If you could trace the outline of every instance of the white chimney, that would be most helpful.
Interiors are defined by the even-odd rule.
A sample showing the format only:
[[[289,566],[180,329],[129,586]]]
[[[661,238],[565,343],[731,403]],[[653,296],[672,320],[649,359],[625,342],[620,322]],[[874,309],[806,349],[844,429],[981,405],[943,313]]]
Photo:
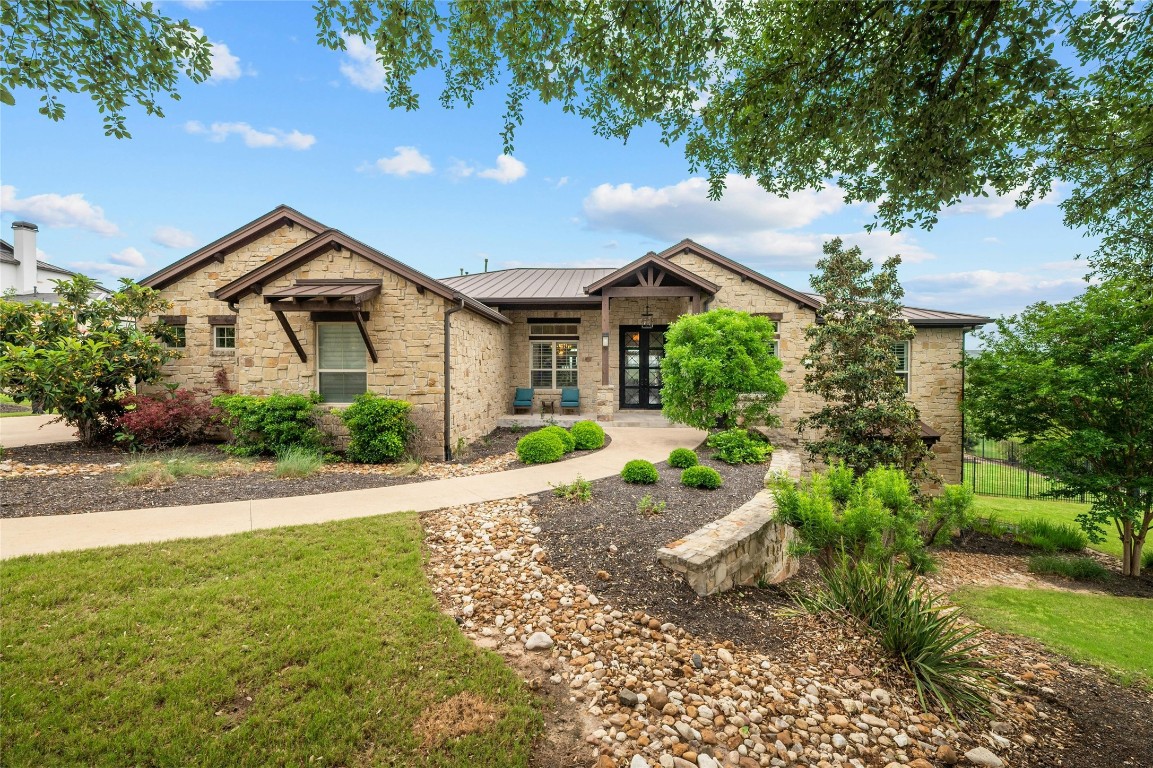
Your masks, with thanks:
[[[36,291],[37,275],[37,252],[36,243],[38,228],[35,224],[24,221],[16,221],[12,223],[14,257],[19,263],[16,284],[17,292],[21,294],[29,294]]]

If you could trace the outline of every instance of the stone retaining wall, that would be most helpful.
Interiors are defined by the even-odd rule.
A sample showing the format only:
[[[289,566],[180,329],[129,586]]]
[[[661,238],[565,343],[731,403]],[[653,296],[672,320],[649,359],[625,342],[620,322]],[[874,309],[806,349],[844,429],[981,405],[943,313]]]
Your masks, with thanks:
[[[657,560],[675,572],[681,573],[691,588],[699,595],[703,596],[758,582],[779,583],[795,574],[800,563],[788,553],[795,535],[791,527],[774,521],[776,506],[772,492],[764,489],[751,500],[733,512],[658,550]],[[765,481],[777,474],[784,474],[796,480],[800,479],[801,463],[797,454],[777,448],[773,454]]]

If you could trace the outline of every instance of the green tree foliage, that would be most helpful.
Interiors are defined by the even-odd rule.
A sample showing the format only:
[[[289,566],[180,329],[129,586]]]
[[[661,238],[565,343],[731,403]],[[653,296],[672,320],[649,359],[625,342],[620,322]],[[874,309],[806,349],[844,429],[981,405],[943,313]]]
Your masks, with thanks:
[[[730,427],[742,422],[775,424],[779,421],[771,411],[783,398],[787,387],[779,374],[781,363],[771,352],[775,329],[767,319],[728,309],[716,309],[700,315],[684,315],[668,328],[665,338],[665,357],[662,363],[662,411],[670,420],[703,429],[719,426]]]
[[[211,44],[187,21],[170,18],[150,2],[126,2],[122,0],[1,0],[0,25],[4,42],[3,62],[0,66],[0,103],[15,105],[15,91],[26,89],[40,94],[40,112],[55,121],[65,117],[65,107],[60,98],[61,93],[88,93],[103,116],[105,134],[127,139],[125,112],[134,102],[150,114],[164,116],[160,98],[165,94],[178,101],[177,83],[183,75],[196,84],[209,78]]]
[[[170,305],[153,290],[122,279],[120,290],[106,300],[91,299],[96,282],[79,275],[65,281],[56,281],[56,290],[62,301],[57,305],[0,300],[0,391],[16,399],[29,399],[57,412],[65,422],[77,429],[80,441],[87,446],[114,438],[116,419],[125,412],[121,397],[132,391],[135,385],[153,383],[161,378],[162,366],[177,355],[161,341],[167,330],[155,324],[138,325],[144,317],[161,312]]]
[[[859,477],[875,467],[894,465],[918,480],[929,476],[928,462],[932,454],[921,439],[918,410],[906,399],[904,382],[897,373],[892,347],[914,337],[915,331],[900,315],[903,291],[895,274],[901,258],[892,256],[876,272],[857,247],[845,251],[839,238],[824,244],[824,258],[817,264],[820,273],[810,279],[813,289],[824,297],[820,322],[805,330],[810,345],[806,360],[805,391],[819,396],[824,405],[799,421],[801,432],[817,431],[817,436],[803,442],[811,457],[844,461]]]
[[[1153,4],[1122,0],[1075,4],[1067,0],[782,2],[771,0],[719,3],[703,0],[592,0],[580,3],[524,3],[514,0],[438,5],[429,0],[399,4],[383,0],[321,0],[317,12],[320,44],[342,50],[349,35],[372,43],[387,72],[385,86],[391,106],[412,110],[420,104],[412,82],[422,70],[440,70],[444,76],[442,104],[472,106],[479,92],[496,85],[506,93],[503,136],[508,152],[531,96],[589,120],[598,135],[626,139],[640,125],[656,124],[665,143],[684,142],[690,167],[706,169],[718,197],[729,173],[755,176],[766,189],[779,193],[815,188],[834,181],[849,200],[876,203],[879,223],[892,231],[911,225],[932,226],[940,210],[967,195],[1011,194],[1027,205],[1061,179],[1072,188],[1063,205],[1067,223],[1102,237],[1101,264],[1149,265],[1153,242],[1153,137],[1148,129],[1153,91]],[[1056,54],[1059,43],[1076,55],[1077,66],[1063,65]]]
[[[1153,301],[1147,277],[1143,283],[1120,279],[1108,280],[1066,304],[1034,304],[1020,315],[998,320],[996,331],[983,334],[984,351],[967,361],[965,407],[977,431],[994,439],[1018,438],[1024,441],[1024,462],[1061,484],[1052,496],[1091,495],[1091,511],[1078,519],[1094,541],[1101,541],[1103,526],[1111,521],[1122,541],[1124,574],[1140,576],[1143,546],[1153,518]]]

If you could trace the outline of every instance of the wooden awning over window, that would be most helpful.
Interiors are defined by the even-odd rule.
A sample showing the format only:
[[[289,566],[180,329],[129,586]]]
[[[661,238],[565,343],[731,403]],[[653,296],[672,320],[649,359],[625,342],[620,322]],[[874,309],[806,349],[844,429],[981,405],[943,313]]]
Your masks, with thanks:
[[[307,355],[284,313],[290,311],[308,311],[312,313],[333,313],[333,320],[338,319],[337,313],[347,313],[356,324],[373,363],[378,363],[378,355],[365,323],[367,313],[361,309],[381,293],[381,280],[335,279],[301,279],[288,288],[267,290],[263,294],[264,299],[273,311],[301,361],[307,363]]]

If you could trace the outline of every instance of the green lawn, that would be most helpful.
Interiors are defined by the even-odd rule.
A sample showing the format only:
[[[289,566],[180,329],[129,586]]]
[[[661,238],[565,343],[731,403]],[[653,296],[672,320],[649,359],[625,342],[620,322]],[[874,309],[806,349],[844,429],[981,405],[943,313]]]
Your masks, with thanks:
[[[1062,592],[1045,589],[1029,590],[997,587],[993,588],[966,588],[954,594],[953,599],[961,605],[981,624],[996,631],[1023,635],[1035,638],[1054,651],[1078,660],[1106,668],[1127,683],[1137,682],[1153,690],[1153,599]]]
[[[965,467],[965,485],[978,494],[1024,497],[1048,491],[1054,487],[1054,483],[1047,478],[1034,472],[1027,473],[1023,468],[1011,465],[979,461],[975,463],[967,463]]]
[[[476,649],[438,608],[421,569],[421,534],[415,515],[407,514],[206,539],[23,558],[0,563],[0,678],[3,682],[0,763],[6,766],[226,765],[230,766],[321,765],[524,766],[542,721],[533,696],[497,655]],[[494,706],[495,724],[469,736],[424,744],[412,726],[423,711],[461,692],[471,692]]]
[[[1089,505],[1073,502],[1039,499],[1029,499],[983,496],[977,495],[974,506],[977,515],[984,517],[995,515],[1001,520],[1007,522],[1017,522],[1026,517],[1043,517],[1077,526],[1076,515],[1089,509]],[[1106,540],[1099,544],[1090,544],[1091,548],[1120,558],[1122,552],[1121,543],[1114,528],[1110,525],[1105,528]]]

